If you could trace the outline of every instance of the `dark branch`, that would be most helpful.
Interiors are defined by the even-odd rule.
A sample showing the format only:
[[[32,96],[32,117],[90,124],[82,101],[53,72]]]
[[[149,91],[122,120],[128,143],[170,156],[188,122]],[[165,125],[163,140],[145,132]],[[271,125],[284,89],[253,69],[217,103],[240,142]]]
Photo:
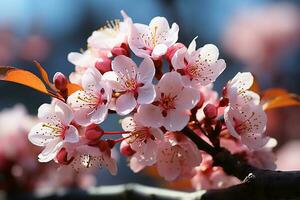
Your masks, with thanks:
[[[265,170],[254,167],[232,154],[227,150],[223,148],[215,148],[208,144],[190,129],[186,127],[182,132],[195,143],[199,149],[205,151],[213,157],[215,167],[216,166],[221,166],[226,173],[243,180],[247,177],[246,181],[241,184],[226,189],[214,190],[208,191],[201,199],[211,199],[215,200],[222,199],[270,199],[274,200],[277,199],[288,199],[300,197],[300,171],[292,171],[288,172]]]

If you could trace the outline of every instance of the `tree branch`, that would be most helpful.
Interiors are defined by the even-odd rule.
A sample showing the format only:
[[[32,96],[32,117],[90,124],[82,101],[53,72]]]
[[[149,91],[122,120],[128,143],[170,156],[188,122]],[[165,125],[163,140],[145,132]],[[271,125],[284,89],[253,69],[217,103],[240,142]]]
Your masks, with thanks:
[[[300,197],[300,171],[291,171],[287,172],[267,170],[257,168],[250,165],[236,156],[231,154],[229,151],[223,148],[215,148],[207,143],[190,129],[186,127],[182,132],[194,142],[200,150],[205,151],[213,157],[215,167],[216,166],[221,166],[226,173],[245,181],[238,185],[230,187],[226,189],[214,190],[209,191],[201,198],[206,200],[231,199],[231,200],[236,199],[288,199]]]

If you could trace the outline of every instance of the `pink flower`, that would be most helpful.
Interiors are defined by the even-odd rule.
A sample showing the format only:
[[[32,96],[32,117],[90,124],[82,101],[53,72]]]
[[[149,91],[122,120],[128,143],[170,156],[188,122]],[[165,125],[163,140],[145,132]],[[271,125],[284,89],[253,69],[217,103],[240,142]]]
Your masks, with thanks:
[[[184,47],[176,51],[176,52],[172,58],[171,62],[174,69],[182,72],[183,76],[183,82],[188,86],[196,87],[200,85],[205,86],[215,81],[218,76],[223,72],[226,67],[226,62],[222,59],[218,60],[219,52],[218,48],[212,44],[208,44],[197,50],[196,49],[196,44],[195,39],[191,43],[188,48]]]
[[[131,18],[128,17],[124,11],[120,11],[124,19],[123,21],[117,20],[112,21],[108,21],[106,26],[103,27],[98,30],[93,32],[91,36],[88,39],[88,47],[98,51],[105,51],[109,52],[115,47],[120,47],[122,43],[127,43],[128,36],[130,31],[130,27],[129,23],[131,22]]]
[[[157,158],[157,164],[158,173],[166,179],[164,180],[171,181],[175,180],[183,175],[190,174],[194,167],[198,166],[201,161],[201,156],[199,155],[199,151],[194,143],[187,138],[183,135],[170,132],[165,135],[165,141],[160,144],[159,146]]]
[[[254,79],[251,73],[250,72],[246,72],[242,73],[238,72],[235,77],[230,81],[229,82],[226,87],[226,92],[230,102],[231,106],[235,106],[244,105],[251,103],[258,105],[260,100],[260,99],[259,95],[254,92],[249,90],[253,83]]]
[[[138,118],[136,114],[134,117],[127,117],[122,120],[122,128],[126,131],[130,131],[129,135],[125,133],[123,137],[128,138],[124,141],[130,145],[131,149],[135,151],[134,155],[130,158],[136,160],[130,162],[130,168],[135,172],[141,171],[141,167],[136,168],[136,165],[132,163],[137,162],[141,166],[149,166],[153,165],[156,161],[158,145],[159,145],[159,141],[163,140],[163,133],[160,129],[156,128],[146,127]]]
[[[187,88],[183,85],[180,74],[176,72],[168,72],[170,73],[165,73],[158,83],[156,87],[156,98],[153,104],[141,105],[138,110],[139,117],[145,125],[152,127],[157,127],[164,126],[167,130],[174,131],[179,131],[183,129],[187,124],[189,120],[189,109],[191,109],[196,105],[199,100],[200,96],[199,92],[195,89],[191,88]]]
[[[74,112],[74,118],[78,124],[83,125],[87,125],[91,123],[99,124],[104,121],[107,115],[108,110],[108,106],[111,96],[111,90],[102,79],[101,73],[93,67],[90,67],[84,74],[82,78],[82,86],[84,90],[81,90],[74,93],[66,100]]]
[[[211,156],[206,153],[202,153],[202,160],[201,164],[194,169],[196,174],[195,174],[191,180],[193,187],[197,189],[197,190],[204,189],[206,190],[211,189],[216,189],[228,187],[236,184],[240,183],[240,180],[232,176],[227,175],[223,170],[222,167],[214,166],[213,165],[213,160]]]
[[[156,60],[166,53],[168,48],[174,44],[175,44],[178,38],[179,26],[175,23],[173,23],[171,29],[170,29],[168,21],[163,17],[155,17],[150,22],[149,26],[142,24],[136,23],[132,25],[131,29],[131,33],[129,37],[129,45],[131,49],[135,54],[136,56],[141,57],[150,57]]]
[[[224,113],[224,117],[227,128],[229,132],[233,137],[240,138],[242,143],[252,149],[256,149],[260,148],[265,145],[268,139],[264,134],[266,127],[267,117],[265,113],[260,105],[254,105],[248,104],[250,105],[236,106],[230,106],[226,107]]]
[[[75,143],[79,141],[79,137],[78,132],[76,128],[70,124],[73,119],[73,114],[71,110],[68,105],[58,100],[54,100],[51,104],[45,104],[41,105],[38,111],[38,117],[42,122],[39,123],[32,128],[28,136],[29,140],[34,144],[38,146],[45,146],[45,149],[40,153],[38,157],[40,162],[48,162],[54,158],[58,152],[62,147],[64,143]]]
[[[121,94],[116,100],[116,109],[117,113],[121,115],[125,115],[129,113],[139,104],[147,104],[152,103],[156,95],[154,86],[152,82],[155,72],[153,61],[149,58],[145,58],[138,68],[134,62],[129,58],[123,55],[120,55],[115,58],[112,63],[112,71],[104,73],[104,79],[108,80],[111,84],[112,89]]]

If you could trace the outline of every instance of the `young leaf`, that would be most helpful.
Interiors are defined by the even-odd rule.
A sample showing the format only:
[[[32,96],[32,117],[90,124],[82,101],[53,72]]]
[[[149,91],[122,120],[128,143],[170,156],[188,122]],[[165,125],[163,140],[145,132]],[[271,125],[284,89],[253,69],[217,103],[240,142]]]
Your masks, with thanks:
[[[28,71],[20,69],[15,68],[10,66],[0,66],[0,80],[12,82],[16,83],[21,84],[34,89],[38,91],[51,96],[55,97],[57,96],[49,92],[46,87],[42,80],[32,73]]]
[[[300,97],[298,95],[292,94],[283,94],[283,95],[275,97],[266,101],[263,105],[264,110],[267,110],[277,108],[292,106],[300,106]]]
[[[57,90],[53,84],[49,81],[49,77],[47,72],[46,71],[41,65],[40,63],[34,60],[34,62],[42,77],[45,82],[52,90],[57,91]]]

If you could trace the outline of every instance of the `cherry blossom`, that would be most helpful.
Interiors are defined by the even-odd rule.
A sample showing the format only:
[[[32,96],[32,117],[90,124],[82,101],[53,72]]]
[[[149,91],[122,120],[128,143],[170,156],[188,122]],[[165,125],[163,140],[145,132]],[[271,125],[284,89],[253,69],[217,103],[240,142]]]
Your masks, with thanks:
[[[260,105],[253,105],[249,105],[237,106],[230,106],[226,107],[224,113],[224,117],[227,128],[229,132],[232,136],[237,138],[241,138],[241,142],[246,145],[250,148],[255,149],[261,148],[268,140],[264,133],[266,128],[267,117],[265,113]]]
[[[189,86],[196,87],[199,85],[205,86],[215,81],[218,76],[223,72],[226,67],[226,62],[222,59],[218,59],[219,55],[219,50],[215,45],[211,44],[207,44],[200,48],[196,50],[196,43],[195,39],[191,43],[188,48],[184,47],[176,51],[176,52],[172,58],[171,62],[174,69],[180,71],[183,75],[183,82]]]
[[[81,145],[77,147],[76,148],[74,153],[73,151],[73,158],[71,162],[68,167],[70,167],[77,172],[79,172],[84,169],[92,169],[106,167],[112,175],[116,175],[117,173],[117,165],[115,159],[112,158],[111,155],[110,151],[101,151],[98,147],[86,145]]]
[[[103,78],[109,81],[111,86],[116,92],[120,93],[120,96],[116,100],[116,112],[121,115],[125,115],[129,113],[139,104],[139,105],[152,103],[156,95],[154,86],[152,82],[155,72],[153,61],[149,58],[145,58],[142,62],[139,67],[129,58],[123,55],[120,55],[115,58],[112,63],[112,69],[113,71],[105,73]]]
[[[131,18],[128,17],[124,11],[120,11],[124,19],[123,21],[118,20],[108,21],[106,26],[103,27],[98,30],[94,31],[90,37],[88,39],[88,47],[94,49],[92,50],[97,50],[97,52],[107,52],[111,51],[114,47],[119,47],[123,43],[127,43],[128,36],[130,31],[130,27],[129,23],[131,22]]]
[[[249,90],[252,85],[254,81],[254,79],[251,73],[247,72],[242,73],[238,72],[235,77],[230,81],[229,82],[226,87],[226,92],[230,102],[231,106],[236,105],[234,106],[245,105],[251,103],[255,104],[259,104],[260,99],[259,95],[254,92]]]
[[[131,169],[135,172],[141,171],[141,166],[149,166],[153,165],[156,161],[158,145],[159,145],[159,141],[163,140],[163,133],[160,129],[156,128],[146,127],[138,118],[135,114],[134,117],[129,116],[122,120],[122,127],[125,131],[129,131],[129,134],[124,134],[125,140],[123,141],[130,145],[131,149],[135,151],[134,155],[131,158],[130,165]],[[138,163],[140,167],[136,167]]]
[[[177,134],[170,132],[165,135],[165,141],[160,144],[158,150],[157,160],[157,164],[158,173],[166,179],[164,180],[171,181],[175,180],[182,175],[190,174],[193,168],[199,165],[201,161],[201,157],[197,148],[195,144],[186,137],[180,133]]]
[[[141,57],[150,57],[154,59],[158,59],[167,52],[168,47],[169,47],[176,43],[178,36],[179,28],[177,24],[175,23],[172,24],[171,29],[167,20],[163,17],[154,17],[148,26],[143,24],[136,23],[131,25],[131,33],[129,37],[129,45],[131,49],[135,54],[136,56]]]
[[[83,125],[87,125],[93,123],[98,124],[104,121],[107,115],[108,110],[108,106],[111,96],[111,89],[107,86],[106,82],[102,80],[102,76],[100,72],[93,67],[90,67],[84,74],[82,78],[82,86],[84,90],[80,90],[72,94],[67,100],[68,103],[74,112],[74,118],[78,124]]]
[[[182,83],[180,74],[176,72],[168,72],[170,73],[165,73],[158,83],[156,87],[156,98],[152,104],[141,105],[138,110],[139,117],[147,126],[156,127],[164,126],[167,130],[174,131],[179,131],[183,129],[187,124],[189,120],[189,109],[191,109],[198,103],[200,96],[199,92],[196,89],[184,87],[183,83]]]
[[[39,107],[38,114],[38,118],[42,121],[34,126],[31,130],[28,136],[29,140],[34,144],[38,146],[45,146],[45,149],[40,153],[38,157],[40,162],[48,162],[54,158],[59,150],[61,149],[64,143],[75,143],[79,141],[79,137],[77,129],[73,125],[69,125],[73,119],[73,115],[72,111],[67,104],[57,100],[53,100],[52,104],[44,104]]]

